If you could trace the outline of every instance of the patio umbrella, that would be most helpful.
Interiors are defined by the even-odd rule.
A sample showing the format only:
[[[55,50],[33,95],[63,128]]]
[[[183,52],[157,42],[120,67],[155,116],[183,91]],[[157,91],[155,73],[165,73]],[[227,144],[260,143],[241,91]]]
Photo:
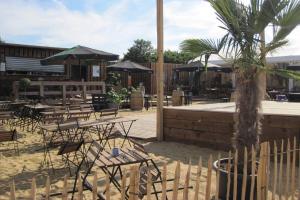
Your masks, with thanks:
[[[80,64],[80,60],[104,60],[109,61],[118,60],[119,56],[115,54],[110,53],[99,50],[93,49],[91,48],[78,45],[79,46],[76,46],[61,52],[54,55],[41,60],[41,64],[43,65],[60,64],[65,63],[63,62],[69,59],[71,59],[78,60]]]
[[[110,71],[116,71],[133,72],[133,73],[140,72],[150,72],[151,74],[152,70],[151,69],[143,66],[139,64],[129,61],[122,61],[124,62],[119,62],[112,65],[107,66],[107,69]]]
[[[178,72],[188,72],[199,71],[203,71],[205,70],[205,66],[203,62],[200,63],[200,61],[196,61],[188,64],[182,65],[174,68],[175,71]],[[222,67],[218,65],[210,63],[207,63],[207,70],[210,71],[224,72],[228,73],[231,72],[231,68],[228,68]]]

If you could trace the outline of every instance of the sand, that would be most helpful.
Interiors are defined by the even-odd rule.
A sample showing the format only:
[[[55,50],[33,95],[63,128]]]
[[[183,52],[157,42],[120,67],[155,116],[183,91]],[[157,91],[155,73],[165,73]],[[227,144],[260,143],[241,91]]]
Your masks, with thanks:
[[[16,190],[16,196],[20,199],[26,199],[30,196],[31,181],[34,176],[36,180],[38,189],[37,191],[39,198],[44,192],[44,188],[47,176],[49,176],[51,181],[51,193],[61,192],[64,176],[68,174],[68,170],[64,166],[61,156],[57,156],[57,150],[51,150],[51,156],[54,164],[55,172],[48,166],[43,164],[43,160],[44,156],[43,151],[42,136],[36,132],[34,133],[18,130],[19,134],[19,145],[20,153],[19,157],[13,150],[6,150],[8,146],[6,145],[0,145],[0,199],[9,199],[10,185],[14,179]],[[188,145],[170,142],[146,142],[140,141],[159,167],[161,168],[164,163],[167,163],[168,171],[168,177],[170,178],[174,177],[174,170],[176,165],[176,161],[180,161],[182,163],[181,170],[181,177],[185,176],[189,160],[191,160],[192,169],[191,184],[194,184],[199,157],[202,157],[204,167],[201,182],[206,182],[207,161],[210,154],[216,159],[218,152],[209,149]],[[104,174],[98,169],[93,169],[93,173],[96,172],[99,178],[98,185],[98,189],[100,190],[104,188]],[[147,112],[136,112],[124,111],[120,113],[121,116],[134,115],[139,116],[139,114],[151,113],[155,111],[151,110]],[[112,184],[112,199],[118,199],[120,195],[116,190]],[[91,192],[85,190],[84,194],[87,200],[91,198]],[[69,177],[69,188],[71,189],[73,182],[73,178]],[[203,184],[200,191],[200,195],[203,195],[205,188]],[[54,199],[61,199],[61,195],[53,198]],[[215,176],[213,176],[213,182],[215,182]],[[221,151],[222,156],[226,154]],[[214,190],[214,183],[211,189]],[[172,187],[172,183],[167,186]],[[183,178],[182,178],[181,183],[183,183]],[[92,175],[88,178],[91,179]]]

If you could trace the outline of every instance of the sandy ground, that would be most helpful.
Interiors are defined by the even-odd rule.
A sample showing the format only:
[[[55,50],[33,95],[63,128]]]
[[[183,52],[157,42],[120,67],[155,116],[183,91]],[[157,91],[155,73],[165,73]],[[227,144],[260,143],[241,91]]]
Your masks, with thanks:
[[[42,136],[37,133],[31,133],[19,130],[20,135],[19,144],[20,153],[19,157],[13,150],[7,151],[7,145],[0,145],[0,200],[9,199],[10,184],[14,179],[16,187],[16,195],[18,199],[29,199],[32,177],[36,178],[38,190],[37,191],[39,199],[44,192],[44,188],[47,176],[49,176],[51,181],[51,193],[61,192],[65,175],[69,176],[69,172],[65,167],[61,157],[57,155],[57,150],[51,150],[51,156],[54,164],[55,172],[46,165],[43,164],[43,151]],[[194,186],[196,176],[198,161],[201,156],[203,163],[203,172],[201,178],[201,186],[199,194],[204,199],[207,174],[207,162],[210,155],[212,155],[215,161],[219,152],[223,158],[228,154],[225,152],[220,152],[205,148],[201,148],[196,146],[170,142],[146,142],[140,141],[158,166],[162,168],[163,164],[167,162],[168,174],[168,178],[173,178],[177,160],[181,162],[181,184],[183,184],[189,161],[191,160],[192,169],[191,178],[191,185]],[[98,185],[98,190],[103,190],[105,176],[103,172],[98,169],[94,168],[92,174],[97,173],[99,178]],[[148,112],[132,112],[127,110],[120,112],[120,116],[136,115],[137,116],[155,112],[154,108]],[[120,194],[111,184],[111,191],[112,199],[120,199]],[[212,181],[212,194],[215,194],[215,184],[216,180],[215,172],[213,172]],[[85,199],[91,199],[91,192],[85,191],[84,193]],[[74,181],[73,177],[69,177],[69,189],[71,189]],[[190,190],[190,198],[194,195],[193,190]],[[168,183],[168,188],[172,189],[172,183]],[[61,199],[61,196],[51,198],[54,199]],[[91,175],[88,179],[92,181],[93,176]],[[179,199],[182,199],[182,193],[180,192]],[[169,199],[173,196],[169,193]],[[285,183],[285,177],[282,182]],[[286,167],[284,164],[283,169]],[[270,184],[272,181],[270,178]]]
[[[51,182],[51,193],[61,192],[64,176],[69,174],[67,168],[64,167],[61,156],[57,156],[57,150],[51,150],[51,156],[54,164],[55,172],[53,172],[51,168],[43,164],[43,160],[44,156],[43,151],[42,136],[37,133],[31,133],[19,130],[20,135],[19,144],[20,154],[19,156],[12,150],[7,151],[7,145],[0,145],[0,199],[9,199],[10,184],[14,179],[16,187],[16,192],[18,199],[26,199],[30,196],[31,181],[34,176],[37,183],[39,198],[44,192],[43,186],[45,186],[46,178],[49,175]],[[200,148],[195,146],[169,142],[141,142],[159,167],[161,168],[164,163],[167,163],[168,171],[168,178],[173,178],[176,164],[176,160],[182,162],[181,169],[181,176],[184,177],[190,160],[192,165],[192,180],[191,185],[193,185],[195,180],[198,162],[200,155],[202,158],[204,167],[201,182],[206,182],[207,161],[210,154],[216,159],[218,152],[204,148]],[[93,173],[96,172],[99,178],[98,185],[98,190],[104,189],[104,173],[98,169],[93,169]],[[135,115],[144,114],[146,112],[138,112],[122,111],[119,116]],[[119,199],[119,193],[115,190],[113,185],[111,185],[112,199]],[[92,193],[86,190],[84,193],[86,199],[90,199]],[[73,182],[73,178],[69,177],[69,188],[71,189]],[[205,188],[203,184],[201,186],[200,195],[204,194]],[[52,198],[55,199],[61,199],[61,196]],[[172,188],[172,184],[168,184],[168,188]],[[154,109],[147,112],[148,113],[153,113]],[[215,176],[213,176],[213,183],[215,182]],[[184,183],[183,177],[180,183]],[[212,190],[214,190],[214,183],[212,185]],[[88,178],[93,178],[92,175]],[[224,155],[224,152],[220,152]],[[11,149],[12,145],[9,146]]]

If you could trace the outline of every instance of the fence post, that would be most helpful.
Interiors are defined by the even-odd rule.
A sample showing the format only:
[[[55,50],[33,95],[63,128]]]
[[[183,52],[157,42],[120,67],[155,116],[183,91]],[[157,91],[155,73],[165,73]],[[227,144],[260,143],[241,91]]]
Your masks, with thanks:
[[[125,200],[126,198],[126,186],[127,174],[126,169],[123,174],[121,185],[121,200]]]
[[[47,178],[46,182],[45,195],[45,199],[48,200],[49,200],[50,194],[50,179],[48,175]]]
[[[110,200],[110,195],[111,197],[110,192],[110,179],[108,174],[106,174],[106,179],[105,180],[106,184],[105,191],[106,200]]]
[[[173,186],[173,191],[172,200],[177,200],[178,196],[178,188],[180,177],[180,163],[178,160],[177,163],[175,171],[175,176]]]
[[[183,194],[183,199],[188,199],[189,197],[188,193],[189,187],[190,176],[191,166],[191,160],[189,160],[189,164],[185,179],[184,189]]]
[[[36,182],[35,178],[32,179],[31,190],[31,200],[36,200]]]
[[[15,189],[15,185],[14,180],[12,180],[10,188],[10,200],[16,200]]]
[[[149,169],[147,171],[147,200],[151,200],[151,193],[152,179],[152,175]]]
[[[279,189],[279,200],[283,199],[282,198],[282,178],[283,162],[283,156],[284,146],[284,142],[282,139],[281,146],[280,159],[279,174],[279,185],[278,183],[279,187],[278,187]]]
[[[292,165],[291,180],[292,178],[291,183],[291,187],[292,199],[294,199],[295,193],[294,195],[295,191],[295,175],[296,159],[296,152],[297,144],[296,137],[294,137],[293,146],[293,156]]]
[[[290,141],[288,138],[286,153],[287,151],[287,158],[286,173],[286,186],[285,191],[286,199],[288,200],[290,191],[289,185],[290,183]]]
[[[63,189],[62,196],[62,200],[67,200],[68,196],[68,184],[67,175],[65,175],[64,178]]]
[[[212,167],[212,155],[210,155],[208,162],[208,167],[207,178],[206,191],[205,196],[205,200],[210,200],[211,185],[211,181]]]
[[[78,198],[76,199],[81,200],[83,200],[83,186],[81,176],[80,172],[77,180],[78,180],[77,186],[78,192]]]
[[[96,171],[94,174],[93,183],[93,190],[92,188],[93,192],[93,200],[97,200],[98,196],[97,195],[98,191],[97,190],[97,181],[98,179]]]
[[[233,196],[234,194],[233,199],[236,200],[237,198],[237,173],[238,175],[237,168],[238,156],[238,152],[236,149],[234,159],[234,179],[233,192]]]
[[[218,200],[219,196],[219,184],[220,172],[219,168],[220,170],[220,156],[221,158],[220,153],[218,153],[217,162],[218,160],[217,164],[217,168],[218,168],[216,171],[216,187],[215,196]]]
[[[194,200],[198,200],[200,185],[200,182],[202,170],[202,159],[200,155],[198,166],[197,171],[196,185],[195,188]]]
[[[275,200],[276,193],[277,183],[277,171],[278,173],[277,164],[277,144],[275,140],[274,143],[274,148],[273,146],[274,150],[273,148],[274,152],[274,172],[273,183],[272,187],[273,186],[272,196],[271,199],[274,200]]]
[[[247,181],[247,171],[248,155],[248,151],[246,146],[244,149],[244,156],[243,171],[242,189],[241,200],[245,200],[246,193]]]
[[[256,163],[256,153],[253,145],[252,144],[251,151],[251,181],[250,196],[250,200],[253,200],[254,198],[254,193],[255,179]]]
[[[162,177],[162,198],[160,199],[165,200],[166,200],[167,195],[166,197],[167,182],[167,165],[165,162],[163,166]]]
[[[135,192],[135,175],[136,171],[134,166],[132,166],[130,170],[130,178],[129,193],[129,200],[134,200]]]
[[[228,161],[227,168],[227,174],[228,172],[227,177],[227,187],[226,200],[229,200],[230,194],[230,188],[231,176],[230,178],[231,174],[231,151],[229,151]]]

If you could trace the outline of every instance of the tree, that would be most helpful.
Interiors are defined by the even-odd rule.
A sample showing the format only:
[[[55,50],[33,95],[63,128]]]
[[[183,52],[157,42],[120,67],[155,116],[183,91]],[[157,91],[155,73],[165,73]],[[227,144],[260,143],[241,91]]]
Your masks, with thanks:
[[[128,49],[128,51],[124,56],[123,60],[128,60],[139,63],[143,63],[150,62],[151,60],[151,55],[152,55],[154,50],[152,45],[151,42],[152,41],[147,41],[142,39],[138,39],[134,41],[134,45]]]
[[[235,104],[236,104],[235,131],[233,141],[234,146],[241,157],[244,146],[251,150],[252,145],[257,148],[259,147],[259,136],[261,133],[262,107],[261,103],[264,97],[265,89],[261,80],[261,74],[266,72],[294,78],[300,79],[299,73],[282,69],[273,69],[266,64],[265,59],[267,54],[274,51],[288,43],[287,37],[300,22],[300,4],[298,0],[251,0],[249,6],[237,0],[208,0],[215,11],[218,19],[222,24],[221,28],[227,31],[224,37],[216,40],[212,39],[187,39],[181,43],[181,47],[182,51],[203,56],[207,64],[210,54],[218,54],[231,64],[237,75],[236,84],[236,90],[237,96]],[[278,26],[278,30],[271,41],[266,43],[264,36],[264,32],[267,26],[272,23]]]

